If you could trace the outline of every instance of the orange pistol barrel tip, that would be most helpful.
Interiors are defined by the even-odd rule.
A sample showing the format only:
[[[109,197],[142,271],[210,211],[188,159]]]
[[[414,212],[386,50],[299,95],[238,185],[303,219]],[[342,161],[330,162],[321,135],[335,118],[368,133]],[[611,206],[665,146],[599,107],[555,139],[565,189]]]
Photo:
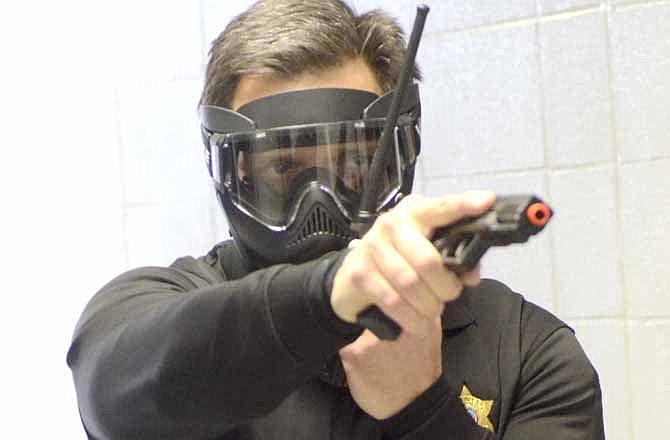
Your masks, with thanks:
[[[529,222],[535,226],[540,227],[544,226],[548,223],[552,216],[552,211],[546,203],[538,202],[533,204],[528,207],[526,212]]]

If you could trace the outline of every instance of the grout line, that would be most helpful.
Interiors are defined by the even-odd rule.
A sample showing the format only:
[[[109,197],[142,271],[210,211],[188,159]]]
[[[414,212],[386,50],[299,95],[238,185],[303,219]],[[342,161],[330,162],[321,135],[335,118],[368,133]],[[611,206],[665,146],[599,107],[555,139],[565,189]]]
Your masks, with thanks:
[[[639,324],[641,323],[655,325],[657,324],[666,325],[670,324],[670,316],[655,316],[651,316],[643,317],[630,317],[625,321],[632,324],[633,323]]]
[[[124,267],[128,268],[130,263],[129,244],[128,220],[126,204],[127,195],[128,191],[125,178],[126,171],[125,154],[124,156],[123,145],[124,145],[122,133],[120,95],[118,87],[115,87],[113,92],[114,98],[114,113],[117,149],[119,164],[119,181],[121,188],[121,213],[120,217],[121,225],[122,253],[123,257]]]
[[[513,177],[524,176],[530,174],[538,174],[548,170],[549,174],[554,172],[577,171],[581,170],[590,171],[595,171],[609,168],[612,164],[610,160],[605,161],[600,161],[581,164],[549,166],[547,167],[541,166],[530,168],[525,168],[501,170],[487,170],[470,173],[447,175],[424,175],[424,180],[437,181],[435,180],[453,179],[479,177]],[[641,161],[639,162],[648,162],[648,160]]]
[[[666,0],[652,1],[645,2],[640,0],[632,0],[632,1],[624,3],[617,5],[610,4],[610,10],[616,12],[653,7],[669,5],[670,1]]]
[[[609,167],[613,164],[611,159],[606,159],[608,160],[602,161],[588,162],[588,163],[569,165],[559,165],[550,167],[550,171],[555,172],[561,172],[574,171],[585,170],[594,171],[604,169]]]
[[[499,177],[516,177],[531,174],[536,174],[546,170],[551,174],[555,172],[584,171],[596,171],[606,169],[613,165],[612,159],[605,161],[597,161],[580,164],[560,165],[544,167],[520,168],[516,169],[512,168],[503,170],[492,170],[478,171],[470,173],[458,174],[432,175],[423,175],[423,181],[434,181],[441,180],[490,176]],[[619,160],[618,165],[620,168],[624,168],[641,164],[670,161],[670,156],[660,156],[644,159],[627,160],[625,161]]]
[[[622,314],[618,315],[604,315],[582,316],[575,316],[567,315],[561,316],[561,320],[567,321],[571,323],[578,323],[601,322],[610,322],[608,321],[617,322],[624,322],[626,317]]]
[[[615,228],[615,237],[617,249],[617,269],[623,312],[624,325],[623,330],[624,359],[626,371],[624,387],[628,396],[626,407],[628,422],[628,437],[634,439],[634,420],[632,403],[633,399],[633,389],[631,377],[631,339],[629,322],[630,318],[630,308],[628,292],[624,271],[625,266],[623,252],[624,246],[621,189],[621,159],[620,144],[617,133],[613,55],[609,23],[612,9],[609,3],[603,16],[603,25],[605,29],[605,45],[608,63],[608,91],[610,132],[612,149],[613,181],[615,216],[614,214]]]
[[[598,11],[602,5],[592,5],[584,8],[570,9],[553,13],[532,17],[526,17],[490,23],[476,26],[436,32],[430,32],[426,34],[427,37],[446,36],[455,36],[465,34],[479,33],[526,26],[533,24],[541,23],[576,17]]]
[[[603,4],[592,5],[587,7],[577,7],[554,13],[546,14],[539,17],[539,22],[549,22],[572,18],[577,17],[588,14],[594,12],[599,12],[602,8]]]
[[[501,170],[487,170],[461,174],[443,175],[424,175],[423,178],[426,182],[438,181],[442,180],[481,177],[511,177],[524,176],[530,174],[540,174],[546,169],[540,165],[539,167]]]
[[[625,167],[637,165],[643,163],[643,164],[648,163],[663,162],[667,161],[670,162],[670,156],[654,156],[654,157],[642,159],[620,160],[620,166]]]
[[[548,200],[551,200],[551,188],[549,175],[550,167],[550,151],[548,139],[547,104],[547,100],[545,92],[544,73],[544,65],[542,55],[541,33],[539,21],[535,25],[535,52],[538,69],[539,105],[539,115],[542,140],[544,172],[542,176],[544,191]],[[557,271],[556,246],[553,227],[549,232],[548,238],[550,273],[550,283],[552,306],[552,311],[558,315],[560,314],[559,307],[560,303]],[[539,11],[539,2],[537,5]]]

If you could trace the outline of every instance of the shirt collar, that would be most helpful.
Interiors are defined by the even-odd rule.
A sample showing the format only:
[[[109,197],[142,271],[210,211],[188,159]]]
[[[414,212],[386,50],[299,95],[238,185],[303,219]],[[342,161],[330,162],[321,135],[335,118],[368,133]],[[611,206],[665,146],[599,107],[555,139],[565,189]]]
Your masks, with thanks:
[[[475,322],[475,318],[465,299],[467,292],[467,287],[456,300],[449,302],[445,304],[445,309],[442,315],[442,328],[449,332],[459,331],[467,327]]]

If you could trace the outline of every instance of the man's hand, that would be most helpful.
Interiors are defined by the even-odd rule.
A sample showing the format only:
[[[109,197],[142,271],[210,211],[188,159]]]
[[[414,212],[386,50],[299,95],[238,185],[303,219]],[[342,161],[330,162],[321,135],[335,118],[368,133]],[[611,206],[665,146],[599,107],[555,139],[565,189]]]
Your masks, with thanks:
[[[375,419],[381,420],[390,417],[405,407],[433,384],[442,373],[442,358],[441,351],[442,333],[441,320],[422,320],[422,328],[419,332],[413,333],[404,331],[396,341],[381,341],[368,329],[354,342],[341,349],[339,354],[343,365],[351,395],[358,406]]]
[[[464,285],[476,285],[479,281],[479,270],[474,270],[459,277],[445,268],[440,255],[428,238],[437,227],[448,225],[466,216],[475,216],[484,212],[493,204],[494,196],[491,192],[470,192],[439,198],[407,196],[392,210],[381,215],[367,234],[360,240],[353,242],[351,250],[336,273],[331,296],[331,304],[336,315],[347,322],[356,322],[357,314],[371,305],[375,305],[401,326],[403,332],[397,341],[390,342],[380,341],[367,330],[357,341],[341,350],[341,355],[352,395],[359,406],[370,415],[378,419],[387,418],[405,407],[432,384],[442,373],[440,319],[445,303],[458,297]]]

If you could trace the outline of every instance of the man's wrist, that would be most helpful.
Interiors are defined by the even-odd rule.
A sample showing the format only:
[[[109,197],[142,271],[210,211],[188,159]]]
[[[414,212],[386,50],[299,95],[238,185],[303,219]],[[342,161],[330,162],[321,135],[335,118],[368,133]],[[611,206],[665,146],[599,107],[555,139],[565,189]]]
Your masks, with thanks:
[[[418,426],[424,422],[427,416],[433,413],[435,409],[445,397],[449,389],[443,376],[440,376],[432,385],[400,411],[389,418],[381,420],[382,431],[390,438],[401,438],[406,434],[415,430]]]
[[[330,308],[326,282],[328,271],[337,265],[340,257],[336,251],[318,259],[299,265],[284,265],[273,268],[266,295],[273,324],[278,336],[288,350],[296,359],[320,370],[331,357],[343,346],[354,340],[362,330],[356,325],[343,322],[336,317]]]
[[[339,334],[348,335],[359,335],[362,331],[361,327],[343,320],[336,314],[331,305],[331,296],[333,289],[335,275],[350,251],[349,247],[345,249],[329,254],[327,258],[322,264],[324,265],[323,270],[318,271],[311,281],[313,285],[308,288],[308,293],[311,297],[313,306],[323,319],[324,324],[331,330]]]

